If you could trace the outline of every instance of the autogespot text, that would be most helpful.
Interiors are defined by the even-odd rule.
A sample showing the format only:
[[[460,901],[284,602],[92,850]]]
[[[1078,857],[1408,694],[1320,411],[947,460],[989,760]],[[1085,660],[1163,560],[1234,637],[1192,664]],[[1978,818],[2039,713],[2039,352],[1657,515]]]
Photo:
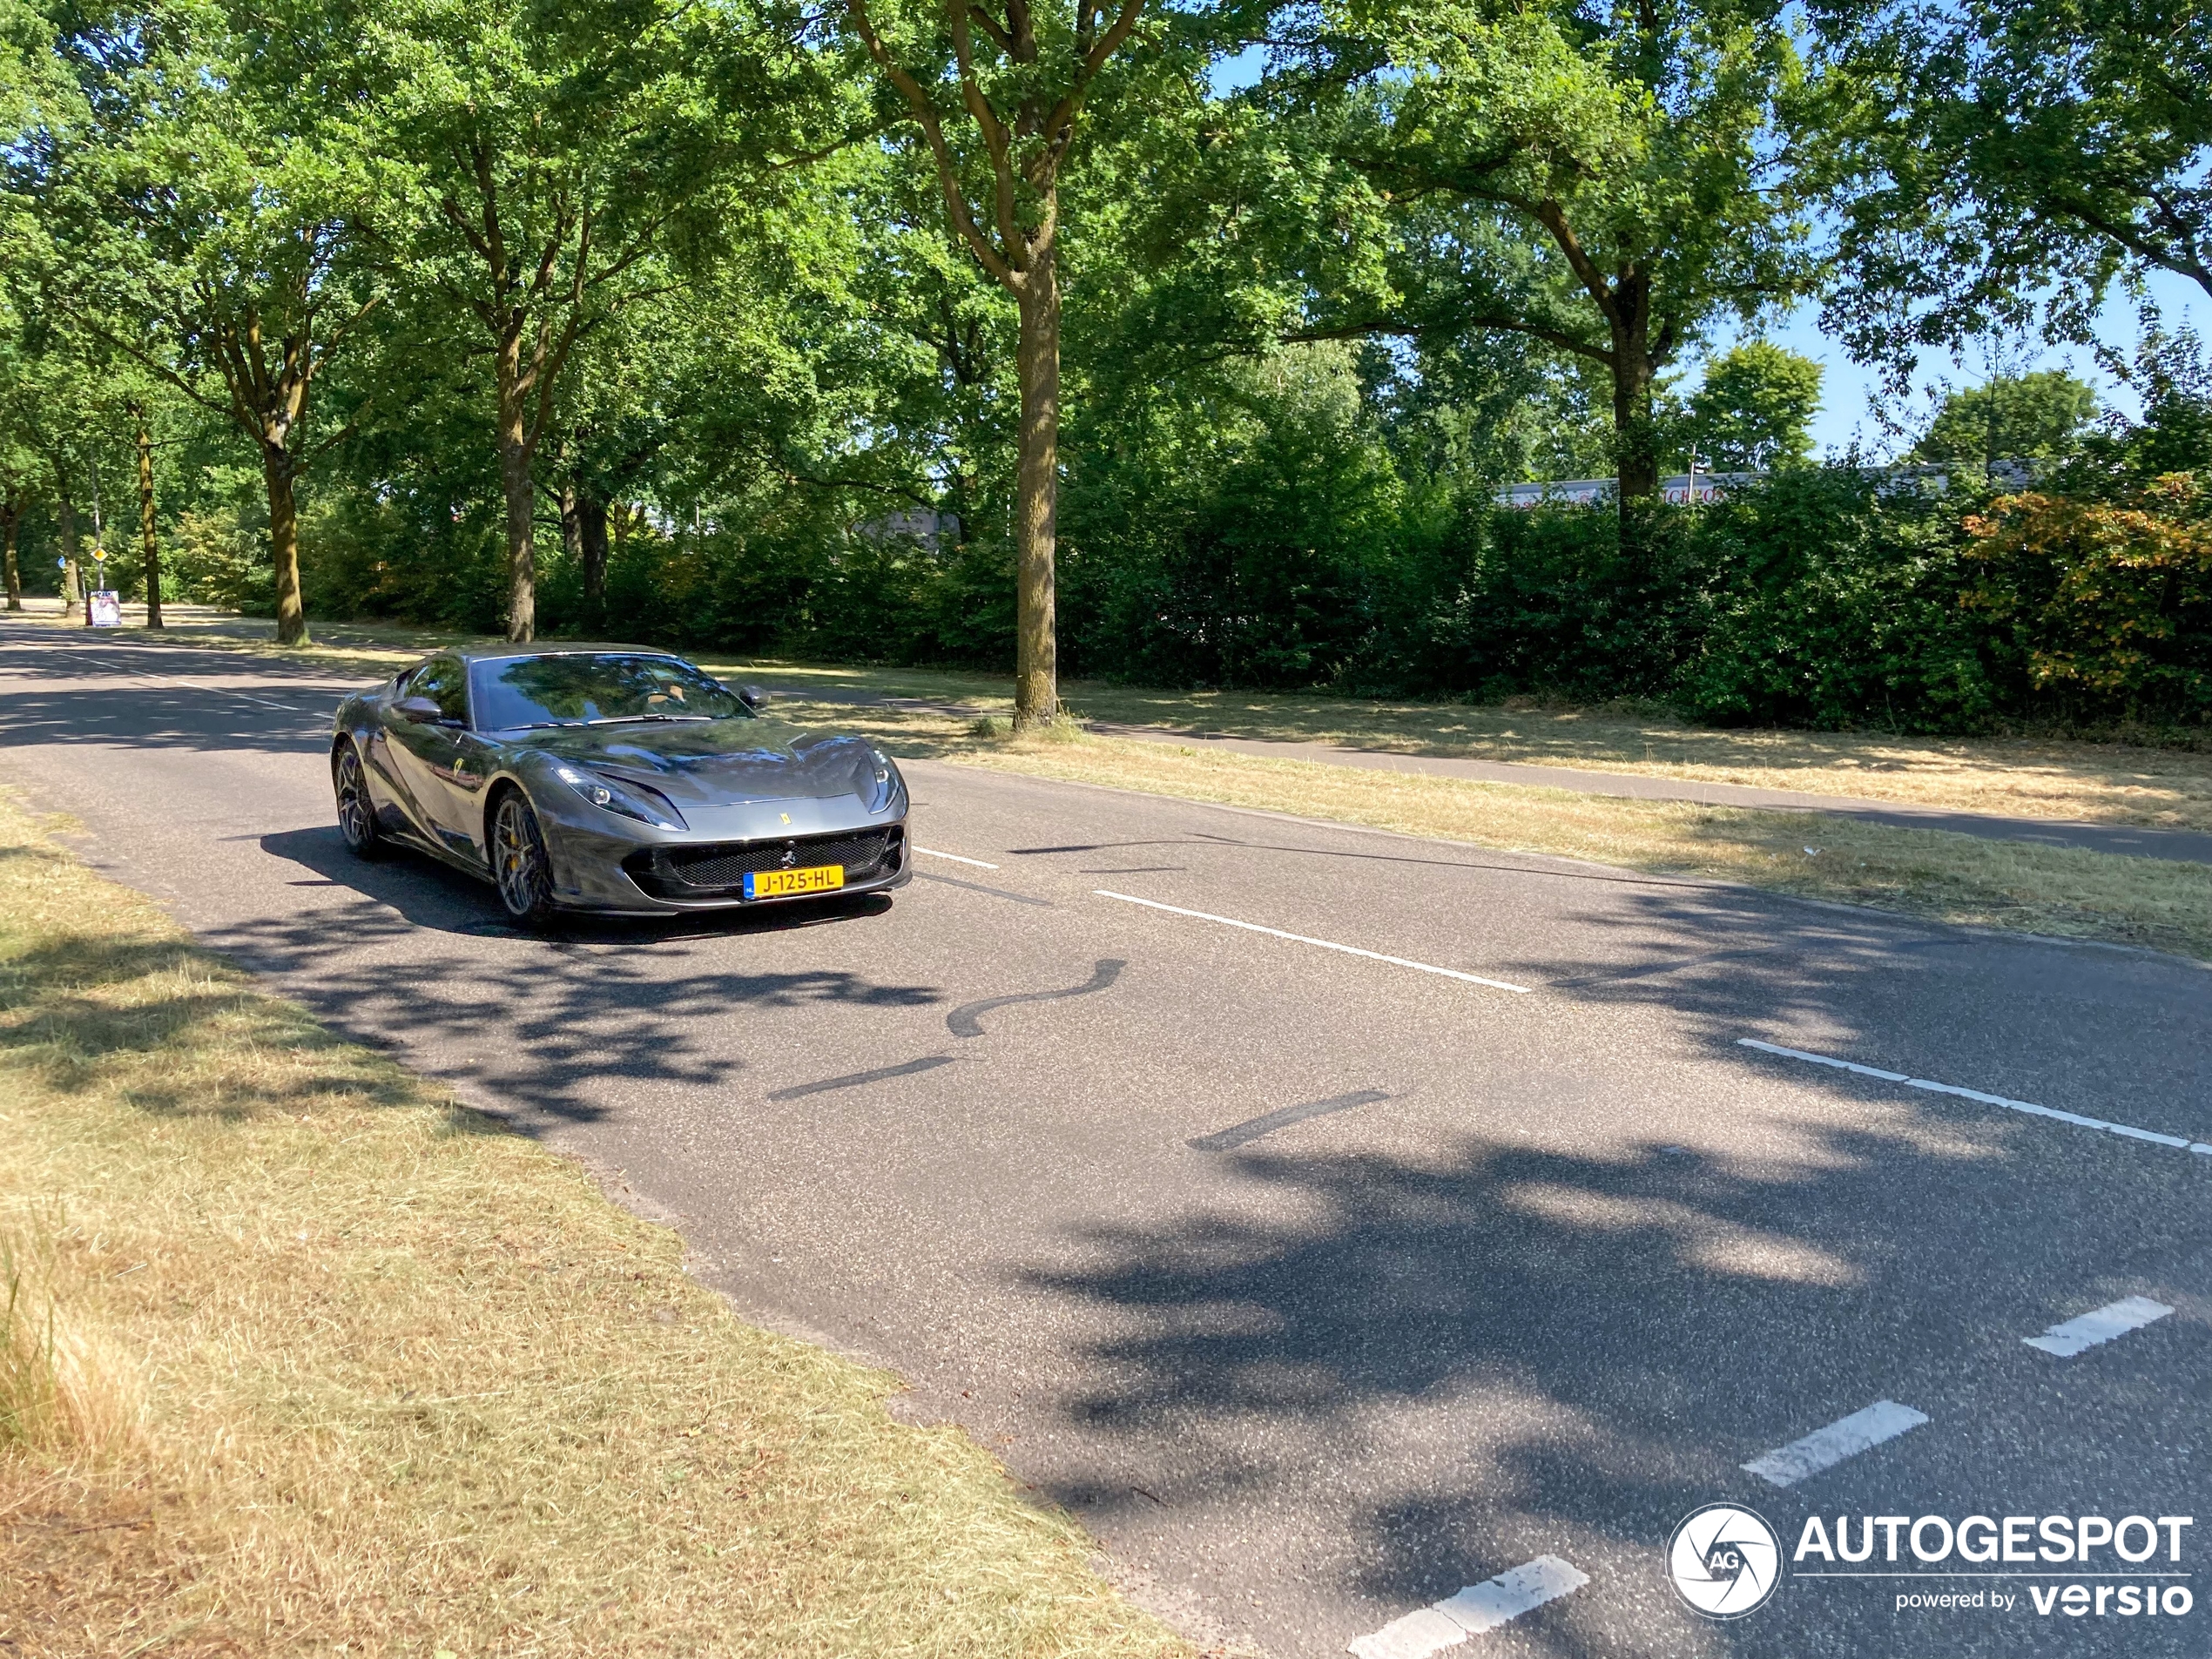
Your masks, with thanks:
[[[1899,1589],[1895,1595],[1895,1611],[2026,1613],[2046,1617],[2182,1617],[2193,1611],[2194,1596],[2182,1566],[2184,1534],[2195,1523],[2191,1515],[1965,1516],[1844,1515],[1806,1519],[1791,1560],[1798,1576],[1851,1575],[1854,1563],[1916,1563],[1892,1576],[1942,1576],[1945,1585]],[[1961,1573],[2027,1582],[1961,1588],[1947,1581]],[[2071,1567],[2070,1574],[2047,1573],[2051,1567]]]

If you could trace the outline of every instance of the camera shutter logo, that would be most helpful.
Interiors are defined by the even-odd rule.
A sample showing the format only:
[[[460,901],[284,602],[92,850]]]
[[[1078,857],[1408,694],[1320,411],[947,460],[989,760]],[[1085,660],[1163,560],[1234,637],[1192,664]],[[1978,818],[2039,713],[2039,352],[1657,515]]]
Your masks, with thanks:
[[[1733,1504],[1716,1503],[1695,1511],[1678,1525],[1669,1544],[1668,1574],[1678,1595],[1695,1612],[1716,1620],[1735,1619],[1750,1613],[1766,1602],[1780,1582],[1782,1547],[1771,1527],[1757,1513]]]

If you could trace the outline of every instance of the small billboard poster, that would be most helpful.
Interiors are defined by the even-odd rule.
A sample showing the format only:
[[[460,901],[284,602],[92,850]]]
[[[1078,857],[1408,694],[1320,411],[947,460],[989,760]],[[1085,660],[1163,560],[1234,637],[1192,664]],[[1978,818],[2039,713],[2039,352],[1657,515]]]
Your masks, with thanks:
[[[88,624],[93,627],[120,627],[123,621],[120,597],[118,590],[103,589],[92,591],[88,597]]]

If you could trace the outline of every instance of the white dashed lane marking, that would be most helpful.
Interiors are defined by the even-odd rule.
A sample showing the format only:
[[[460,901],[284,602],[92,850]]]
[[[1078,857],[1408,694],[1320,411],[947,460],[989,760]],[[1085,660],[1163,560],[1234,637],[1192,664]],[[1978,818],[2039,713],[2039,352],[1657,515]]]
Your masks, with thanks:
[[[1747,1038],[1738,1040],[1738,1045],[1762,1052],[1864,1076],[1925,1091],[1952,1096],[2103,1132],[2212,1157],[2212,1143],[2194,1143],[2187,1137],[2128,1126],[1958,1086],[1910,1076],[1829,1056]]]
[[[995,864],[971,858],[928,848],[915,845],[913,850],[921,855],[945,860],[980,868],[995,870],[1001,867]]]
[[[131,664],[121,664],[85,652],[79,652],[92,662],[122,674],[162,685],[177,685],[207,694],[231,698],[272,709],[297,713],[311,711],[293,705],[279,703],[234,689],[207,685],[174,675],[155,674]]]
[[[1882,1400],[1741,1466],[1779,1488],[1788,1487],[1931,1420],[1924,1413],[1893,1401]]]
[[[1588,1585],[1588,1576],[1559,1557],[1544,1555],[1478,1585],[1465,1587],[1453,1596],[1420,1609],[1349,1644],[1347,1651],[1360,1659],[1424,1659],[1506,1623],[1521,1615]]]
[[[1095,895],[1287,941],[1517,994],[1527,994],[1529,988],[1441,967],[1281,930],[1255,923],[1174,906],[1102,889],[1093,890]]]
[[[2068,1358],[2149,1324],[2173,1312],[2172,1307],[2141,1296],[2130,1296],[2048,1328],[2043,1334],[2022,1339],[2027,1345],[2058,1357]]]

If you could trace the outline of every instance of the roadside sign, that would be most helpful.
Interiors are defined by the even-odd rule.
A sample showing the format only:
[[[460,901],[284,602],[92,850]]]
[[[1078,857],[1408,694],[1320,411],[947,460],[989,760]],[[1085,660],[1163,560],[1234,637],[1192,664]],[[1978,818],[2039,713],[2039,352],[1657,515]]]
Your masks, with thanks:
[[[94,627],[120,627],[123,622],[119,593],[113,590],[98,590],[89,595],[88,625]]]

